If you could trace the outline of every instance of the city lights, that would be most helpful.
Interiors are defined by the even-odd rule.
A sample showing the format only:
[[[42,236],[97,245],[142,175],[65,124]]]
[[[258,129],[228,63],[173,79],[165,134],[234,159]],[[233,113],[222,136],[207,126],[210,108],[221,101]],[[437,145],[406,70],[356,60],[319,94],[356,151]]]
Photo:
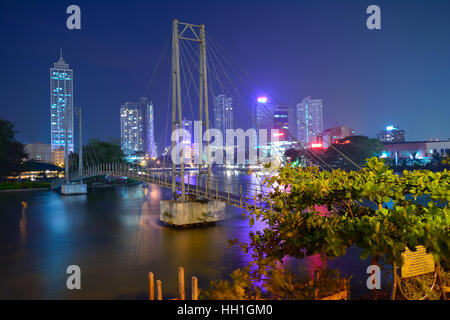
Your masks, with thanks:
[[[6,19],[0,19],[0,29],[6,40],[2,48],[0,128],[0,275],[0,300],[150,300],[137,306],[146,316],[176,319],[294,318],[308,314],[364,316],[373,309],[360,311],[348,300],[396,300],[403,317],[412,307],[411,300],[448,300],[450,294],[449,205],[450,165],[450,132],[448,123],[450,98],[449,56],[450,2],[417,0],[412,5],[378,1],[376,6],[353,1],[270,1],[266,3],[183,1],[117,1],[111,6],[99,0],[84,1],[68,6],[56,1],[40,1],[30,9],[27,3],[11,0],[0,5]],[[41,312],[34,302],[30,312],[44,314],[56,310],[46,302]],[[439,315],[436,304],[421,307]],[[97,310],[118,313],[116,305]],[[345,304],[329,306],[333,300],[346,300]],[[377,307],[376,312],[385,317],[391,314]],[[124,304],[124,315],[132,309]],[[381,14],[386,22],[381,30]]]
[[[395,129],[394,126],[391,125],[386,127],[386,131],[391,131]]]
[[[257,99],[258,104],[259,103],[267,103],[268,99],[267,97],[263,96],[259,97]]]

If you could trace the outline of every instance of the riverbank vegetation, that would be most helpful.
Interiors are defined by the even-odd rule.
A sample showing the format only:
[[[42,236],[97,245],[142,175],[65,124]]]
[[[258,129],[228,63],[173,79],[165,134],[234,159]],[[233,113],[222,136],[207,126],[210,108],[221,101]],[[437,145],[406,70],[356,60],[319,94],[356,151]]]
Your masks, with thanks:
[[[17,174],[20,170],[23,158],[25,158],[27,155],[24,150],[24,145],[16,140],[15,139],[16,130],[14,130],[14,124],[6,120],[0,119],[0,184],[4,181],[6,177],[12,175]]]
[[[45,188],[49,189],[50,187],[50,182],[30,181],[22,181],[12,182],[6,181],[2,183],[0,183],[0,190],[10,190],[31,189],[36,189]]]
[[[280,277],[280,274],[290,275],[283,271],[283,258],[290,257],[301,259],[315,255],[331,258],[345,255],[348,247],[355,246],[361,249],[361,260],[372,256],[372,264],[379,264],[380,259],[387,264],[395,263],[400,267],[404,262],[402,255],[406,248],[415,251],[417,246],[423,246],[433,255],[435,262],[445,266],[449,266],[450,254],[449,242],[450,230],[450,212],[448,208],[450,197],[450,176],[448,171],[434,172],[424,170],[404,171],[402,175],[397,175],[379,158],[370,158],[363,169],[358,171],[345,171],[341,170],[321,171],[316,167],[298,168],[289,165],[280,169],[279,174],[266,179],[265,183],[273,187],[273,191],[267,195],[260,195],[260,200],[268,205],[262,208],[249,208],[245,213],[251,226],[257,221],[265,226],[262,230],[250,233],[248,242],[240,243],[241,249],[252,257],[252,262],[248,269],[237,270],[232,276],[233,282],[216,282],[206,296],[215,297],[226,294],[230,299],[234,296],[238,298],[258,298],[263,297],[257,288],[261,288],[261,292],[274,292],[272,283],[274,278],[279,287],[288,288],[295,288],[300,281],[291,282],[292,276]]]
[[[115,140],[109,141],[103,141],[96,139],[90,139],[87,145],[83,146],[83,164],[84,168],[96,165],[100,163],[121,163],[125,162],[125,155],[122,149],[121,150],[120,142]],[[76,152],[74,152],[69,155],[69,168],[75,172],[78,170],[79,158],[79,154]]]

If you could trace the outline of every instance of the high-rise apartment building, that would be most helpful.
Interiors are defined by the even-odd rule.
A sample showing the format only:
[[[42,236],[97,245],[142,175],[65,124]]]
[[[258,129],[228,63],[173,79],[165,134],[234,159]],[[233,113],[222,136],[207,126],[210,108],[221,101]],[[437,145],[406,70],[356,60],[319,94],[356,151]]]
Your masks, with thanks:
[[[126,102],[121,106],[120,111],[121,135],[121,143],[122,149],[127,156],[131,156],[138,153],[145,153],[152,157],[157,157],[154,133],[154,108],[152,103],[148,103],[147,98],[142,97],[139,102]]]
[[[214,128],[221,130],[223,136],[226,136],[226,129],[233,129],[234,126],[233,121],[234,121],[233,114],[232,98],[222,94],[215,97],[214,102]]]
[[[305,97],[301,103],[297,104],[296,108],[297,140],[300,142],[308,145],[318,140],[323,130],[323,104],[322,99],[316,99],[312,100],[310,97]]]
[[[140,152],[144,152],[144,142],[143,113],[137,104],[130,102],[126,102],[120,107],[121,135],[121,145],[122,149],[127,157]]]
[[[51,151],[65,146],[66,138],[68,143],[68,151],[73,153],[74,147],[73,114],[73,71],[63,59],[61,50],[59,59],[50,70],[50,96],[51,118]],[[67,127],[67,138],[66,135],[66,125]]]
[[[278,140],[281,141],[286,141],[291,140],[289,136],[289,121],[290,107],[287,105],[278,105],[274,107],[273,111],[273,115],[274,129],[278,129],[279,131],[278,136]]]
[[[289,140],[289,128],[290,126],[289,121],[290,107],[287,105],[281,105],[269,102],[266,97],[259,97],[258,102],[255,109],[255,116],[254,114],[255,121],[254,125],[255,129],[267,129],[267,135],[269,142],[271,139],[272,129],[278,129],[277,141],[285,141]]]
[[[27,159],[29,160],[33,160],[39,162],[46,162],[48,163],[52,161],[52,158],[51,145],[40,142],[36,142],[36,143],[25,144],[24,150],[27,155]]]
[[[270,129],[274,128],[274,120],[272,115],[274,106],[271,102],[269,102],[267,97],[258,97],[254,117],[254,123],[255,129],[265,129],[269,130],[268,135],[270,134]]]

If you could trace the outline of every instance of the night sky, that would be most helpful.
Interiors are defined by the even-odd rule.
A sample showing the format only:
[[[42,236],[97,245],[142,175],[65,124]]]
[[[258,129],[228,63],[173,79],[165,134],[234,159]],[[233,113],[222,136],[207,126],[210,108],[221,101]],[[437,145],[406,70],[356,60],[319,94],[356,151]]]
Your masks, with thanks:
[[[74,70],[74,106],[83,106],[85,142],[90,138],[110,139],[120,137],[119,108],[126,101],[136,101],[144,94],[160,54],[171,33],[171,22],[174,18],[193,23],[206,25],[206,31],[237,60],[260,86],[252,89],[258,93],[264,88],[282,103],[296,104],[305,96],[324,99],[324,127],[346,125],[356,129],[358,133],[373,137],[387,125],[394,124],[405,130],[407,140],[449,139],[450,110],[450,1],[396,1],[320,1],[316,0],[300,1],[271,0],[181,1],[95,1],[7,1],[0,2],[0,118],[15,122],[18,140],[26,143],[40,141],[50,143],[49,69],[58,59],[60,46],[65,60]],[[167,104],[157,105],[158,95],[169,95],[168,83],[161,71],[161,79],[147,91],[148,98],[155,102],[156,142],[162,143],[166,122]],[[366,7],[374,3],[381,7],[381,30],[367,30],[366,25]],[[81,7],[81,30],[67,30],[66,25],[66,9],[71,3]],[[240,121],[246,121],[240,112]]]

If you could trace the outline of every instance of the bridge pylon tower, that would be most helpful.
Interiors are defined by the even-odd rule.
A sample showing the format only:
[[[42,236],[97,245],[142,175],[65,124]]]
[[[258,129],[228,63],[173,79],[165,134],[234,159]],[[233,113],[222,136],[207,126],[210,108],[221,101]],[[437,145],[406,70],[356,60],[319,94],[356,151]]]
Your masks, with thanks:
[[[202,142],[203,132],[203,127],[205,127],[207,151],[207,163],[208,175],[207,184],[211,179],[211,174],[209,140],[210,140],[208,128],[209,124],[208,99],[207,67],[206,58],[206,48],[205,25],[197,25],[184,22],[174,19],[173,22],[172,47],[172,132],[175,131],[177,122],[180,130],[182,129],[182,117],[180,72],[180,55],[179,40],[190,41],[199,43],[199,85],[198,89],[199,103],[199,120],[201,123],[198,134],[199,139],[198,143],[195,147],[196,156],[196,160],[199,164],[199,173],[201,174],[203,158]],[[181,147],[180,161],[181,199],[184,203],[186,199],[185,185],[182,180],[184,177],[184,151]],[[174,198],[176,194],[176,165],[172,158],[172,194]],[[175,150],[175,141],[172,141],[172,150]],[[203,113],[205,121],[203,123]]]

